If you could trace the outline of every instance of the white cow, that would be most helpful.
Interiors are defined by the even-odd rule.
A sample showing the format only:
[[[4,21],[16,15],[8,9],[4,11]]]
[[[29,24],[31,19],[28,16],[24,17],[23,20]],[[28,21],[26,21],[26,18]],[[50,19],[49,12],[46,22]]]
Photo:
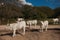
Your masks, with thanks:
[[[21,22],[17,21],[17,23],[15,23],[7,24],[8,28],[11,30],[13,30],[13,38],[16,34],[16,30],[24,28],[23,29],[23,33],[21,34],[25,35],[25,31],[26,23],[25,21],[19,21]]]
[[[37,21],[38,20],[28,20],[27,23],[29,26],[30,28],[32,25],[33,23],[36,29]]]
[[[23,18],[19,18],[16,20],[20,21],[25,20]]]
[[[60,19],[57,18],[53,19],[54,23],[54,24],[58,24],[59,20]]]
[[[44,28],[46,32],[47,31],[48,25],[48,21],[47,20],[45,21],[40,21],[41,23],[40,30],[42,33]]]

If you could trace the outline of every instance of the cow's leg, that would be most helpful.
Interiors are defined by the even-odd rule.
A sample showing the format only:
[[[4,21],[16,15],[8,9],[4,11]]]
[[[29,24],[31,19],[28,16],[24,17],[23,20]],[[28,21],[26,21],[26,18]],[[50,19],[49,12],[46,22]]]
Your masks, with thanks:
[[[16,34],[16,30],[13,30],[13,38]]]
[[[43,28],[42,26],[41,32],[43,32]]]
[[[23,28],[23,33],[21,34],[25,35],[25,25]]]
[[[45,31],[47,31],[48,25],[45,26]]]
[[[58,21],[55,23],[58,24]]]
[[[43,32],[43,25],[41,25],[40,28],[40,32]]]
[[[36,23],[35,25],[35,30],[36,28]]]
[[[40,30],[40,32],[43,32],[43,27],[41,25]]]
[[[55,25],[55,20],[54,23]]]
[[[31,28],[31,22],[29,25],[29,28]]]
[[[47,31],[47,27],[45,27],[45,31]]]

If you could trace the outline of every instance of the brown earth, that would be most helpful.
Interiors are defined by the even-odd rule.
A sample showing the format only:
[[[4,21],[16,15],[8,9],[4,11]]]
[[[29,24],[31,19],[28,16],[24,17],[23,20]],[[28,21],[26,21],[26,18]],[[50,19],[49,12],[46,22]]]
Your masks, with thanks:
[[[38,28],[40,27],[38,26],[37,25],[37,29],[31,30],[27,30],[25,35],[24,36],[19,33],[16,33],[18,34],[14,37],[12,37],[12,32],[10,30],[6,30],[5,27],[7,26],[3,25],[5,26],[1,25],[0,28],[0,40],[60,40],[60,25],[49,25],[48,30],[49,31],[39,32]]]

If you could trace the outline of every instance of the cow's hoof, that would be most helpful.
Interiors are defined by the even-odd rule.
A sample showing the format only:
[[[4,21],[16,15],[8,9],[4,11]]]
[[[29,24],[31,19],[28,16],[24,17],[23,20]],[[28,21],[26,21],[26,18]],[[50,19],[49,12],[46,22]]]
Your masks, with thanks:
[[[25,34],[26,33],[22,33],[23,37]]]
[[[11,36],[14,37],[15,37],[15,35]]]

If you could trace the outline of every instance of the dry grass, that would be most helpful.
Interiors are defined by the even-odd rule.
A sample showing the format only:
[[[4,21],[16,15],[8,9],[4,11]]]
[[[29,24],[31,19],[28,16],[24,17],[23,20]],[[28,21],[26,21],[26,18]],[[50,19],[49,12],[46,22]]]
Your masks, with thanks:
[[[26,34],[24,36],[20,34],[18,32],[17,35],[15,37],[12,37],[12,32],[7,29],[7,30],[5,29],[4,28],[6,27],[5,25],[3,26],[4,25],[0,26],[0,40],[60,40],[60,29],[58,29],[58,28],[60,28],[60,25],[49,25],[49,27],[50,29],[48,29],[48,31],[45,31],[41,33],[41,32],[39,32],[39,30],[30,30],[30,31],[26,31]],[[51,28],[57,28],[57,29],[51,29]],[[39,26],[37,26],[37,29],[38,29]],[[57,30],[58,29],[58,30]]]

